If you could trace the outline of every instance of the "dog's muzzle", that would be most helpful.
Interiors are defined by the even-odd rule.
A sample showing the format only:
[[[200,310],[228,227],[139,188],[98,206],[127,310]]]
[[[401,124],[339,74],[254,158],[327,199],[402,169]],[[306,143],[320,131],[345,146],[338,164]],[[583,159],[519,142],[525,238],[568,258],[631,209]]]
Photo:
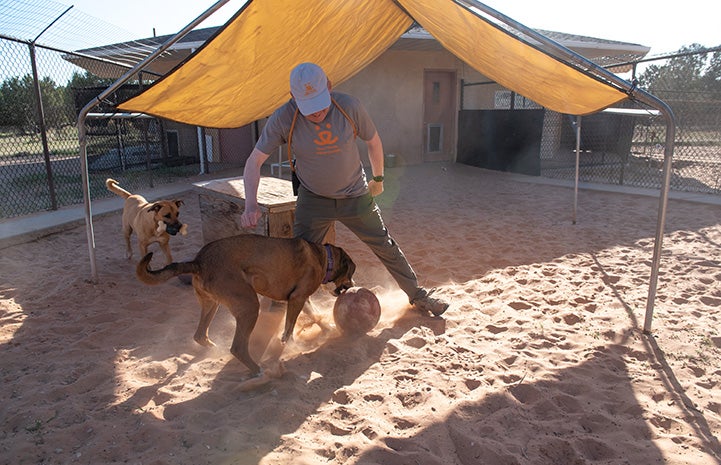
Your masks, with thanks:
[[[337,297],[338,296],[354,286],[354,282],[350,282],[348,283],[344,283],[336,288],[333,292],[333,295]]]
[[[181,229],[183,225],[181,223],[177,223],[169,224],[166,223],[166,232],[171,235],[176,235]]]

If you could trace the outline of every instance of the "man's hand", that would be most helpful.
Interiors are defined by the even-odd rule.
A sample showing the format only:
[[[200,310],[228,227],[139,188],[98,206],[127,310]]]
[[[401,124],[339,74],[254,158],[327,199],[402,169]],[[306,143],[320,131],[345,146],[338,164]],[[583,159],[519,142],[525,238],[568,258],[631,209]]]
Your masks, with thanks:
[[[244,228],[253,228],[257,225],[258,221],[262,215],[262,213],[257,206],[253,207],[246,206],[246,208],[241,216],[241,226]]]
[[[384,186],[382,181],[378,182],[379,181],[369,180],[368,185],[369,191],[372,197],[376,197],[382,194],[384,190]]]

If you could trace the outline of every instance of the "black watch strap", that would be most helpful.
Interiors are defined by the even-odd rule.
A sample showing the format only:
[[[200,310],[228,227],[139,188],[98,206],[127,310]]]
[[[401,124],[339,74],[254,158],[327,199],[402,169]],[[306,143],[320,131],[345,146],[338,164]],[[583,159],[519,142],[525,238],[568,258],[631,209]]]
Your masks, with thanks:
[[[384,176],[380,175],[382,176],[373,176],[373,181],[379,182],[383,182],[384,178]]]

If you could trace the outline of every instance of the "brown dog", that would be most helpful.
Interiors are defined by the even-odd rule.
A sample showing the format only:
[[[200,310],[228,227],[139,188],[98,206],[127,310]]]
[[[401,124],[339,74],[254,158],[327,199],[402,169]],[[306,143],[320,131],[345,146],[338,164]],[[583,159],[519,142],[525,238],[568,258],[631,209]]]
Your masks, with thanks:
[[[302,239],[274,238],[252,234],[244,234],[210,242],[201,249],[193,261],[170,264],[161,269],[153,271],[149,269],[152,253],[145,256],[137,265],[136,274],[142,282],[152,285],[164,282],[175,276],[188,273],[193,275],[192,282],[197,297],[201,305],[201,317],[193,339],[201,345],[210,346],[214,345],[208,337],[208,328],[216,313],[220,304],[225,305],[236,319],[236,329],[230,351],[256,375],[261,370],[249,355],[249,339],[259,314],[259,294],[277,301],[288,301],[282,342],[287,342],[292,336],[297,317],[312,294],[324,283],[332,282],[335,286],[334,294],[338,295],[353,286],[352,277],[356,266],[343,249],[330,245],[322,245],[308,242]]]
[[[148,252],[148,248],[151,243],[157,242],[165,255],[167,264],[173,262],[169,244],[170,235],[175,235],[179,232],[185,236],[187,227],[179,221],[179,207],[184,204],[182,200],[161,200],[151,203],[140,195],[130,193],[119,186],[116,180],[110,178],[105,181],[107,189],[125,199],[122,217],[122,230],[126,243],[126,255],[127,259],[132,259],[132,249],[130,239],[132,232],[136,233],[141,256],[145,256]]]

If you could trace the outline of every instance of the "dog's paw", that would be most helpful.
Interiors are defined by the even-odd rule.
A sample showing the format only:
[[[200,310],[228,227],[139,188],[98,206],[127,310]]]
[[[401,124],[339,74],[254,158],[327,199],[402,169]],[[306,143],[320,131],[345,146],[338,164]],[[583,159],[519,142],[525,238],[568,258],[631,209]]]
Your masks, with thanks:
[[[319,327],[320,332],[324,334],[331,332],[334,329],[319,316],[313,316],[313,318],[303,322],[297,323],[297,330],[299,334],[304,332],[309,331],[315,326]]]
[[[238,389],[241,391],[251,391],[262,387],[276,379],[280,379],[286,371],[281,361],[264,369],[262,367],[258,373],[246,379],[238,384]]]

